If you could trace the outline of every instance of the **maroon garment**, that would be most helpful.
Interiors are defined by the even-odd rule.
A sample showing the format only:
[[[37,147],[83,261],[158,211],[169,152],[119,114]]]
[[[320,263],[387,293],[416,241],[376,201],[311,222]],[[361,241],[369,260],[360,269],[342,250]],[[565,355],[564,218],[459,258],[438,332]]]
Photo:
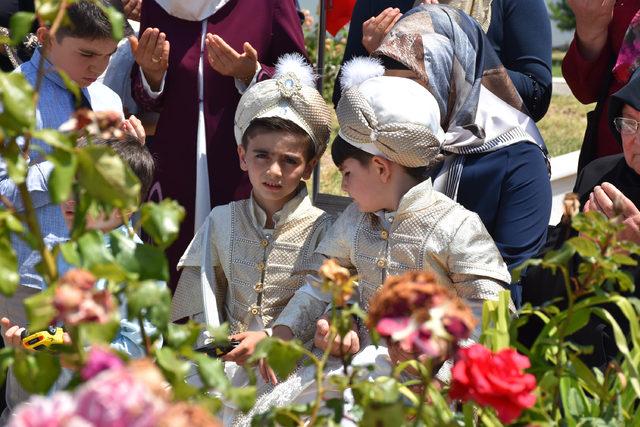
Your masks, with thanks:
[[[595,136],[596,147],[593,151],[597,158],[622,152],[622,148],[614,136],[608,123],[608,108],[609,96],[621,88],[627,82],[618,82],[612,75],[612,70],[618,55],[625,34],[630,22],[640,8],[640,0],[626,0],[623,2],[619,1],[615,4],[613,17],[608,29],[608,40],[599,57],[593,61],[586,61],[581,55],[577,47],[575,36],[565,57],[562,64],[563,75],[572,92],[581,103],[586,104],[596,102],[602,91],[604,82],[610,82],[606,91],[607,97],[601,113],[598,118],[597,129]]]
[[[144,108],[160,112],[159,122],[150,149],[156,158],[158,167],[157,177],[161,197],[175,199],[186,209],[187,214],[178,239],[167,251],[172,279],[172,288],[177,282],[176,264],[194,234],[194,223],[196,176],[196,145],[198,106],[198,69],[202,23],[183,20],[170,15],[154,1],[143,1],[141,23],[141,32],[148,27],[156,27],[166,34],[170,45],[170,56],[163,94],[154,101],[145,94],[137,66],[132,71],[133,98]],[[257,50],[262,69],[258,80],[268,79],[273,73],[273,66],[281,55],[291,52],[299,52],[306,56],[302,31],[293,0],[270,0],[248,1],[232,0],[208,19],[208,32],[219,35],[238,52],[243,52],[243,43],[247,41]],[[235,111],[240,97],[233,78],[222,76],[211,68],[205,57],[204,70],[204,112],[206,125],[208,164],[212,207],[249,197],[251,187],[247,175],[240,170],[233,130]],[[152,190],[152,199],[158,190],[157,183]]]

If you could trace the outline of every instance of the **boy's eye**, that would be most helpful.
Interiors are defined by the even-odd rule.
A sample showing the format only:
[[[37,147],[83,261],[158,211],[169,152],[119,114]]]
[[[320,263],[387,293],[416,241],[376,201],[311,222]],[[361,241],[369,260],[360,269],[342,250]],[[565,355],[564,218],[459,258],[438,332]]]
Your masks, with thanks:
[[[298,159],[289,157],[285,160],[288,164],[293,165],[298,165],[299,163]]]
[[[81,56],[88,58],[90,58],[94,56],[93,54],[89,53],[80,52]]]
[[[267,154],[265,153],[256,153],[256,158],[258,158],[262,159],[267,158]]]

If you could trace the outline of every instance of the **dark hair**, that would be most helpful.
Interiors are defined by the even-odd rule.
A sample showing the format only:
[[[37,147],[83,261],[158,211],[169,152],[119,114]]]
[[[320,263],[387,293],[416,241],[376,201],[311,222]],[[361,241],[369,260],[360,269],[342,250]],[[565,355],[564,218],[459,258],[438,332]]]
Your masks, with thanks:
[[[331,151],[332,159],[336,166],[339,167],[343,164],[345,160],[351,158],[359,162],[363,166],[368,166],[371,160],[374,156],[350,144],[338,135],[334,140],[332,144]],[[401,165],[407,174],[418,181],[424,181],[427,177],[427,167],[420,167],[410,168]]]
[[[264,118],[257,118],[252,120],[243,135],[242,140],[242,145],[246,151],[248,148],[248,141],[259,134],[271,132],[284,132],[293,134],[304,138],[306,146],[305,159],[308,161],[312,160],[317,154],[315,145],[310,135],[297,124],[289,120],[278,117],[268,117]]]
[[[72,37],[92,40],[112,38],[112,25],[106,13],[102,10],[100,6],[91,1],[85,0],[80,0],[70,6],[67,10],[68,21],[60,27],[56,33],[57,40],[60,41],[65,37]],[[98,0],[104,7],[110,6],[102,0]]]
[[[94,137],[90,140],[93,145],[109,145],[123,161],[126,162],[137,177],[141,184],[141,200],[144,200],[152,184],[155,173],[155,161],[152,155],[146,146],[142,144],[138,138],[129,134],[125,134],[121,137],[104,138]],[[87,141],[84,137],[79,139],[78,147],[87,146]]]

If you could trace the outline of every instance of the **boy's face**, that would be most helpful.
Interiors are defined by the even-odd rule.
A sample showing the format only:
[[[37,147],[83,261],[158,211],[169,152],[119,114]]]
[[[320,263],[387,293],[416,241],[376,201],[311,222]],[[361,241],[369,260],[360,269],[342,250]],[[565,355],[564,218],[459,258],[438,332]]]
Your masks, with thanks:
[[[98,230],[106,233],[111,231],[118,227],[123,223],[118,212],[115,209],[108,218],[102,213],[96,217],[87,214],[85,221],[86,221],[86,230]],[[75,212],[75,200],[70,199],[60,204],[65,222],[69,230],[72,230]]]
[[[382,192],[380,191],[381,183],[380,175],[373,164],[373,160],[369,161],[367,165],[363,165],[357,160],[353,158],[346,158],[339,168],[342,175],[342,190],[348,193],[351,198],[355,201],[358,207],[361,212],[376,212],[386,207]]]
[[[307,149],[307,142],[305,138],[297,135],[279,131],[259,133],[248,140],[246,150],[242,145],[238,145],[238,151],[241,169],[247,172],[252,185],[254,198],[263,209],[275,212],[281,209],[283,205],[294,197],[298,186],[301,180],[309,178],[316,163],[315,159],[308,161],[305,156]]]
[[[41,42],[48,43],[47,59],[59,70],[63,70],[79,87],[86,87],[93,83],[107,68],[111,55],[117,50],[117,42],[109,38],[92,40],[67,36],[60,39],[56,37],[48,37],[46,28],[41,27],[38,31],[38,35]]]

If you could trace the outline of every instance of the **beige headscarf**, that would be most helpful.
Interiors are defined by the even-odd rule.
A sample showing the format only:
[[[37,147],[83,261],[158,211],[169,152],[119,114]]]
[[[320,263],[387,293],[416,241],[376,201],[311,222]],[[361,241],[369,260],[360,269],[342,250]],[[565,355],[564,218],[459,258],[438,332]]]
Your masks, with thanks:
[[[446,4],[462,10],[479,22],[485,33],[487,32],[491,21],[491,6],[492,0],[439,0],[439,4]],[[424,2],[421,0],[415,0],[414,7]]]

